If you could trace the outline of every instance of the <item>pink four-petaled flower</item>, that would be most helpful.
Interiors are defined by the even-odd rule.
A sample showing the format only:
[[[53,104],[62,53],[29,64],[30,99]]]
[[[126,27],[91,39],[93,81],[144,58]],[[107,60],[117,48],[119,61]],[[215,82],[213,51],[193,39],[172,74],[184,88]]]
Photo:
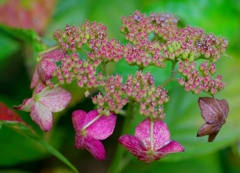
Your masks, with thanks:
[[[178,152],[183,152],[184,148],[177,142],[172,140],[170,140],[170,133],[167,126],[163,121],[159,120],[152,121],[148,118],[142,122],[138,125],[135,131],[135,135],[124,135],[119,138],[119,141],[122,146],[126,148],[129,152],[135,156],[140,160],[144,162],[149,163],[155,160],[158,160],[171,153]]]
[[[73,112],[72,116],[72,120],[74,128],[76,132],[75,139],[75,147],[81,149],[82,149],[86,148],[96,159],[101,160],[105,159],[105,150],[103,144],[98,140],[103,140],[110,136],[113,132],[116,122],[116,115],[112,114],[112,113],[108,116],[102,115],[98,115],[98,112],[95,110],[91,110],[90,112],[86,113],[85,111],[81,110],[77,110]]]
[[[30,115],[33,121],[36,122],[43,131],[48,131],[51,129],[52,125],[52,112],[57,112],[61,111],[67,106],[71,99],[71,94],[67,91],[59,87],[56,87],[52,89],[40,83],[36,88],[33,93],[33,94],[32,98],[28,98],[24,100],[22,104],[18,106],[15,106],[16,109],[21,110],[28,112],[30,112]]]

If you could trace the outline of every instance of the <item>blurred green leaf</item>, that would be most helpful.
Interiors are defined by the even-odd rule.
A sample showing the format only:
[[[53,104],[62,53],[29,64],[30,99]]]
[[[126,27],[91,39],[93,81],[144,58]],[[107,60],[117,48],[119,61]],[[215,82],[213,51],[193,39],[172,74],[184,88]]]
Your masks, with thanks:
[[[15,38],[23,41],[28,44],[29,44],[33,47],[34,51],[35,56],[37,53],[46,49],[46,45],[43,44],[40,37],[38,35],[35,31],[31,29],[27,29],[13,28],[0,24],[0,31],[2,30],[10,35]]]
[[[145,164],[141,162],[133,161],[124,169],[124,173],[146,173],[144,172],[159,173],[159,172],[164,173],[174,172],[181,173],[209,173],[223,173],[222,166],[219,162],[218,155],[216,154],[209,154],[211,155],[207,155],[189,160],[187,160],[179,162],[164,162],[158,163],[160,162],[156,162],[149,164]]]
[[[0,140],[1,138],[0,146],[1,150],[0,157],[0,165],[2,166],[6,166],[19,164],[27,161],[39,159],[44,157],[46,154],[45,150],[34,142],[26,138],[22,137],[22,136],[15,132],[4,124],[0,130]]]
[[[120,1],[122,2],[114,1],[104,0],[100,3],[96,4],[96,0],[90,0],[86,1],[82,0],[74,0],[68,1],[60,0],[57,6],[53,16],[53,20],[48,27],[48,29],[43,37],[50,42],[48,43],[54,44],[52,37],[53,32],[60,28],[60,30],[64,28],[66,24],[70,25],[74,25],[78,26],[87,20],[100,22],[107,26],[108,35],[111,38],[123,39],[123,35],[119,32],[119,28],[121,24],[121,17],[124,15],[129,15],[133,13],[137,8],[135,7],[142,4],[137,1]]]
[[[212,32],[217,35],[222,35],[226,37],[230,37],[232,38],[234,34],[238,31],[236,30],[239,23],[237,17],[235,17],[239,15],[239,6],[235,5],[240,3],[233,0],[228,1],[226,0],[218,1],[220,0],[203,0],[199,1],[183,0],[185,1],[179,0],[174,1],[159,1],[151,4],[145,9],[150,11],[159,12],[168,12],[172,13],[178,17],[182,21],[186,24],[196,27],[201,27],[207,32]]]
[[[138,67],[136,66],[130,66],[129,63],[128,65],[124,59],[121,59],[115,66],[115,71],[114,69],[115,73],[113,74],[118,74],[122,75],[123,78],[125,82],[128,76],[128,74],[130,74],[134,75],[138,69]]]
[[[4,59],[7,58],[11,55],[15,53],[19,48],[19,43],[12,39],[6,36],[4,33],[0,32],[0,48],[1,46],[0,53],[0,61],[6,60]]]
[[[153,75],[154,79],[155,86],[161,85],[161,84],[171,76],[172,68],[172,62],[166,62],[166,64],[164,68],[157,68],[153,66],[148,67],[144,69],[144,72],[149,72]],[[167,84],[169,85],[164,86],[164,89],[171,90],[176,87],[179,86],[178,82],[171,82],[169,83]],[[176,68],[176,66],[174,70],[178,69]]]
[[[78,172],[76,168],[57,150],[55,149],[45,141],[44,140],[40,138],[34,133],[26,126],[20,123],[11,121],[4,121],[4,125],[6,125],[12,128],[22,135],[31,139],[39,144],[43,148],[37,148],[39,149],[33,152],[32,153],[31,151],[29,156],[30,158],[36,156],[34,157],[39,157],[39,156],[38,152],[44,149],[51,153],[68,166],[75,172],[77,173]],[[15,159],[15,163],[19,163],[21,158],[23,157],[19,157],[16,161]],[[16,146],[16,143],[12,142],[10,143]],[[14,157],[16,157],[16,153],[14,153]],[[7,152],[12,151],[10,150],[6,150]],[[2,133],[5,135],[8,133]],[[29,151],[25,153],[29,153]],[[4,140],[7,141],[7,139]],[[12,148],[14,148],[13,145]],[[21,155],[23,154],[22,152]],[[0,134],[2,134],[1,132]],[[21,150],[20,148],[19,150]],[[35,155],[36,154],[38,155]]]

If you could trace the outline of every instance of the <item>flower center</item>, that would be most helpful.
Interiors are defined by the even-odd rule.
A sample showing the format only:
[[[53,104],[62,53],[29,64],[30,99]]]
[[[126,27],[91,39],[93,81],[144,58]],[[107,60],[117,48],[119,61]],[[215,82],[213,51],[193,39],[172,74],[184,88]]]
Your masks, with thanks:
[[[83,128],[80,132],[81,136],[85,137],[86,135],[86,131],[87,133],[86,129]]]

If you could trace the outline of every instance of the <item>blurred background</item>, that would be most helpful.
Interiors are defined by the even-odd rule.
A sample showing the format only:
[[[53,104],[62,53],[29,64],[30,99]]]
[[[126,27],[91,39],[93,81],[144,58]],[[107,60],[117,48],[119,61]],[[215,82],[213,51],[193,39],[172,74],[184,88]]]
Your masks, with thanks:
[[[148,165],[139,161],[134,157],[129,155],[130,160],[122,172],[127,173],[143,173],[148,172],[155,173],[159,172],[192,173],[236,173],[240,172],[240,92],[240,0],[234,0],[151,0],[135,0],[130,1],[104,0],[100,1],[90,0],[58,0],[0,0],[0,101],[11,107],[22,103],[23,99],[31,97],[32,92],[29,87],[36,62],[35,55],[46,47],[54,46],[56,43],[52,36],[55,30],[64,28],[66,24],[77,26],[87,20],[101,22],[107,26],[109,38],[115,38],[125,44],[124,36],[119,31],[122,16],[132,15],[134,11],[139,10],[143,13],[158,12],[170,12],[177,16],[181,27],[188,25],[204,29],[208,33],[213,33],[218,36],[222,35],[229,40],[229,45],[224,56],[216,63],[217,73],[222,75],[227,84],[224,90],[214,96],[219,99],[225,98],[229,103],[230,109],[227,121],[212,144],[207,142],[207,137],[196,138],[197,131],[204,122],[201,116],[197,103],[199,95],[195,95],[186,92],[176,84],[168,85],[171,101],[165,105],[166,119],[171,134],[171,138],[181,143],[185,148],[185,152],[172,155]],[[73,110],[83,108],[87,111],[94,109],[90,99],[84,99],[83,91],[73,85],[64,87],[72,90],[74,97],[68,109],[54,115],[54,127],[49,133],[43,133],[31,120],[28,113],[16,111],[42,138],[59,151],[82,173],[95,172],[102,173],[106,172],[113,158],[122,126],[123,118],[119,116],[115,130],[113,135],[103,142],[107,153],[107,159],[101,162],[97,161],[85,150],[78,150],[74,148],[74,132],[71,122],[71,114]],[[17,133],[11,129],[3,125],[0,130],[0,172],[23,173],[29,173],[34,172],[45,173],[72,172],[67,166],[40,146],[36,142]],[[165,80],[170,70],[155,71],[151,68],[147,69],[152,72],[157,83]],[[114,73],[119,73],[123,75],[127,73],[135,73],[136,67],[133,72],[129,68],[115,63],[112,67]],[[136,126],[143,117],[136,116],[132,125],[131,134]],[[18,28],[32,29],[34,30],[23,30]],[[205,93],[199,96],[207,96]]]

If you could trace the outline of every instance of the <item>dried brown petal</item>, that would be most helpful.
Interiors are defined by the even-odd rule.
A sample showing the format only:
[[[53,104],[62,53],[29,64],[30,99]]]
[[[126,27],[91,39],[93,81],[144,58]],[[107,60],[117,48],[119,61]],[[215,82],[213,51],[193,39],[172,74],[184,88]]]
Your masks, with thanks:
[[[201,114],[206,123],[202,125],[197,134],[197,137],[206,136],[204,135],[209,135],[208,142],[212,142],[221,128],[223,124],[225,124],[227,116],[228,116],[229,108],[228,102],[225,100],[224,99],[220,100],[214,98],[206,97],[200,97],[198,101],[199,106],[201,110]]]

